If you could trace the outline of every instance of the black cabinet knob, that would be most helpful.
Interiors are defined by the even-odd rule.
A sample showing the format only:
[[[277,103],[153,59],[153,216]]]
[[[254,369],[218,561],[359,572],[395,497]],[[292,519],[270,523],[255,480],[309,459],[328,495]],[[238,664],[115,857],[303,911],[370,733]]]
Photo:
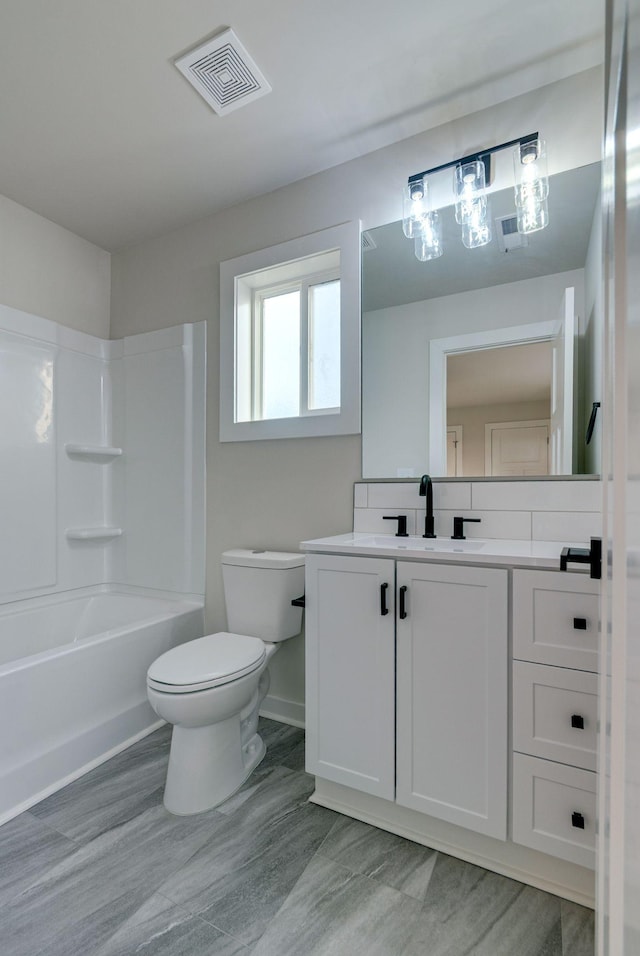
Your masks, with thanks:
[[[585,819],[582,813],[577,812],[573,812],[571,817],[572,823],[572,827],[580,829],[585,829]]]
[[[575,714],[571,716],[571,727],[577,729],[584,729],[585,724],[583,716]]]
[[[587,618],[573,617],[573,625],[574,629],[581,630],[587,630]]]

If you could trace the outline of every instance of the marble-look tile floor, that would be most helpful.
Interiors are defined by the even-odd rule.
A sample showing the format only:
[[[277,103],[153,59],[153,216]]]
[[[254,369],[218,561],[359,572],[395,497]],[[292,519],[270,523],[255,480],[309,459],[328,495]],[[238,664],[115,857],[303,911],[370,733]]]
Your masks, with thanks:
[[[192,817],[172,817],[161,805],[170,734],[165,727],[0,828],[0,950],[4,956],[329,956],[593,956],[593,912],[309,803],[314,781],[304,773],[303,731],[263,719],[260,728],[269,749],[263,763],[240,791],[218,809]]]

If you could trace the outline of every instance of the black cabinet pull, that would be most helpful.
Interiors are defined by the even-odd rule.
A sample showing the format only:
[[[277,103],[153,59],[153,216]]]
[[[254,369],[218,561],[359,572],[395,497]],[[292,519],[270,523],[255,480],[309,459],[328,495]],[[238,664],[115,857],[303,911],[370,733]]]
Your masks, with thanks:
[[[573,625],[574,629],[581,630],[587,630],[587,619],[585,618],[574,617],[573,621]]]
[[[401,586],[399,590],[399,619],[406,619],[407,615],[406,606],[406,593],[408,589],[407,586]]]
[[[572,827],[580,829],[585,829],[585,818],[581,813],[577,812],[573,812],[571,817]]]
[[[389,612],[386,602],[387,591],[388,587],[388,583],[382,583],[380,586],[380,614],[383,616],[387,615]]]
[[[300,597],[292,600],[291,605],[295,607],[299,607],[304,608],[305,606],[305,594]]]
[[[575,714],[571,716],[571,727],[577,729],[584,729],[585,724],[584,723],[584,718],[583,716]]]

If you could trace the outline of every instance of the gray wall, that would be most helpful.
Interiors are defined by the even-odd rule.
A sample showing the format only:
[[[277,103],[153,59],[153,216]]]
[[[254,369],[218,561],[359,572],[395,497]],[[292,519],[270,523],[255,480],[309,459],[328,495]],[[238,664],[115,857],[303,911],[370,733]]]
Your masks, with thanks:
[[[78,236],[5,197],[0,196],[0,303],[103,338],[109,339],[110,315],[110,254]]]
[[[185,322],[208,321],[207,629],[212,630],[226,626],[219,555],[226,547],[253,545],[295,549],[304,538],[342,532],[351,528],[353,483],[361,474],[360,436],[221,444],[218,439],[219,262],[349,220],[360,219],[366,229],[398,218],[401,187],[409,173],[482,146],[523,135],[522,117],[527,116],[527,128],[541,129],[554,147],[550,173],[600,159],[600,131],[592,121],[601,108],[601,72],[596,69],[406,140],[118,253],[113,258],[111,336],[115,338]],[[273,661],[271,695],[296,702],[304,700],[303,644],[300,639],[288,643]]]

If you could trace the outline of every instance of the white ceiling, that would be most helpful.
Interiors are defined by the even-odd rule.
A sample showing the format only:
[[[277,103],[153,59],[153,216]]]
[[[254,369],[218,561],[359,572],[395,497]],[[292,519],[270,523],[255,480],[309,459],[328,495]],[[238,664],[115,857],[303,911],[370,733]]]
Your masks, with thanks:
[[[601,61],[603,0],[485,0],[372,2],[368,0],[210,0],[0,0],[0,193],[111,251],[178,226],[463,115],[588,68]],[[231,26],[272,86],[274,92],[224,117],[216,116],[172,64],[181,52]]]

